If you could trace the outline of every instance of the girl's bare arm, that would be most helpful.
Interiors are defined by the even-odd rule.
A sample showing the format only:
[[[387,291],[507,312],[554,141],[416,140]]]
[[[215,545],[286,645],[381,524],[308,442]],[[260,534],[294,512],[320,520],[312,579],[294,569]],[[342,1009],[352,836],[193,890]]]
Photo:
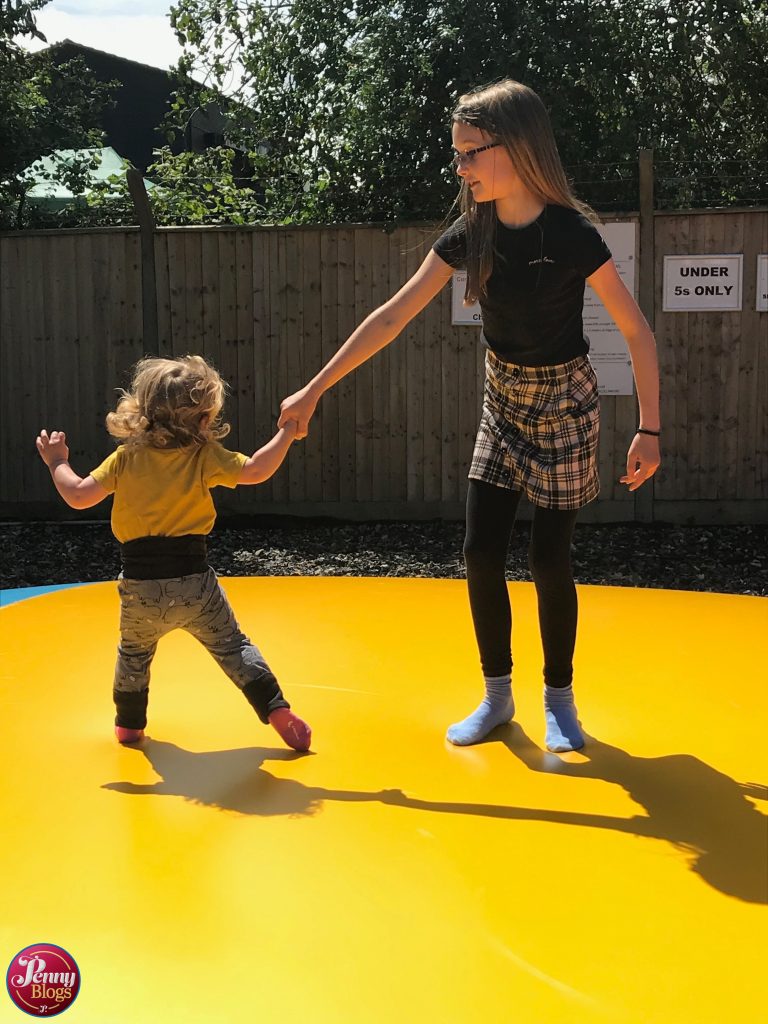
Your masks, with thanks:
[[[356,329],[330,360],[304,388],[285,399],[281,404],[281,414],[278,425],[282,426],[293,419],[297,424],[296,438],[300,439],[306,436],[310,419],[322,394],[349,373],[391,342],[443,287],[451,277],[453,269],[434,252],[430,252],[418,270],[394,296],[371,313]]]
[[[629,349],[637,391],[640,421],[639,426],[646,430],[660,431],[659,386],[659,374],[654,336],[639,307],[619,276],[613,260],[609,260],[587,279],[587,283],[593,288],[624,337]],[[660,463],[659,438],[639,433],[634,437],[628,452],[625,475],[620,478],[633,491],[654,474]]]

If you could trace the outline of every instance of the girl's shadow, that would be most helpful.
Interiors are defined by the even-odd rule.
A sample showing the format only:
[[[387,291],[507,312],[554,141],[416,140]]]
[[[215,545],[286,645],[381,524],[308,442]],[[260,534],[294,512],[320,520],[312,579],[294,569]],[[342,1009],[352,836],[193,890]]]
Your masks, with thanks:
[[[739,783],[690,754],[676,754],[647,758],[637,757],[617,747],[591,738],[581,752],[589,760],[574,764],[539,749],[517,724],[505,730],[505,744],[530,770],[574,778],[597,779],[621,786],[632,800],[644,808],[646,813],[627,818],[600,815],[542,811],[536,816],[541,819],[608,829],[666,841],[685,854],[691,869],[720,892],[753,903],[768,904],[768,819],[746,798],[768,800],[768,788],[754,783]]]
[[[516,820],[548,821],[557,824],[606,829],[669,842],[686,856],[690,868],[711,886],[726,895],[757,904],[768,904],[768,819],[746,798],[768,800],[768,788],[755,783],[739,783],[691,755],[680,754],[651,758],[636,757],[616,747],[590,738],[581,753],[589,759],[584,763],[570,763],[537,747],[516,723],[495,731],[493,739],[500,737],[511,752],[531,771],[587,779],[597,779],[621,786],[647,812],[627,818],[588,813],[522,807],[423,801],[396,794],[382,794],[382,801],[416,809]]]
[[[171,743],[147,738],[136,750],[144,755],[162,781],[151,784],[137,784],[129,782],[106,783],[102,788],[126,794],[172,796],[197,804],[247,815],[285,815],[294,816],[315,814],[324,800],[353,801],[381,800],[382,792],[367,793],[310,787],[296,781],[273,776],[262,768],[264,761],[292,761],[308,756],[288,750],[253,748],[199,752],[187,751]]]

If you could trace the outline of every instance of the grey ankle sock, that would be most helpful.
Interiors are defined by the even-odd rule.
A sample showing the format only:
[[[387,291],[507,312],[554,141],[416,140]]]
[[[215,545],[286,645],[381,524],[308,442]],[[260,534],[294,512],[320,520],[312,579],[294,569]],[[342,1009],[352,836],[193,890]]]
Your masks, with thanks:
[[[497,726],[509,722],[514,715],[514,703],[511,691],[511,679],[509,675],[493,677],[484,677],[486,696],[476,710],[465,719],[450,726],[447,732],[448,741],[456,745],[469,745],[481,741]]]
[[[561,752],[579,749],[584,746],[585,741],[579,725],[577,711],[575,706],[572,685],[557,688],[545,685],[544,698],[546,729],[545,745],[549,751]]]

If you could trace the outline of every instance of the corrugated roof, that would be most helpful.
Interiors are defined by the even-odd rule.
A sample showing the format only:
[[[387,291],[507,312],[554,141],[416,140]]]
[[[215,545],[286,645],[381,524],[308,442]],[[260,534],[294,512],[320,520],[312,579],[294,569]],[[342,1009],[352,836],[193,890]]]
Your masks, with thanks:
[[[88,158],[97,153],[100,158],[98,166],[88,173],[92,182],[105,181],[113,175],[123,176],[125,172],[122,158],[111,146],[100,149],[59,150],[37,161],[25,170],[24,175],[27,179],[36,182],[26,195],[30,201],[55,205],[65,205],[77,197],[60,181],[48,178],[48,174],[58,174],[62,164],[66,164],[77,158]],[[145,179],[145,185],[148,190],[154,188],[153,184]],[[86,195],[91,189],[86,189],[81,195]]]

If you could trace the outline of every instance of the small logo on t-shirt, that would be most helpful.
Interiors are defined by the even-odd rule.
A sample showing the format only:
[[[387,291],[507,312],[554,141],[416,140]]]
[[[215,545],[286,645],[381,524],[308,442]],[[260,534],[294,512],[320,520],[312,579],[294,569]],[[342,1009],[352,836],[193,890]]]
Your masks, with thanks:
[[[528,261],[529,266],[545,263],[551,264],[555,264],[554,260],[548,257],[543,257]]]

